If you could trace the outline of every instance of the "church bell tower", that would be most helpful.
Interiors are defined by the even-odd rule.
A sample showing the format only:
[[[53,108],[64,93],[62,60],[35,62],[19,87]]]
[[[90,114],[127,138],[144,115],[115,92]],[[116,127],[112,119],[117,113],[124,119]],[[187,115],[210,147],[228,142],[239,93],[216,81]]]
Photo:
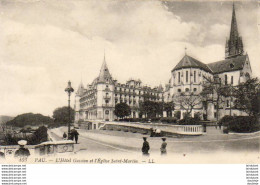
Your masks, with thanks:
[[[242,55],[244,54],[243,46],[242,37],[239,36],[237,24],[235,10],[234,2],[233,4],[233,8],[232,15],[231,26],[230,35],[228,40],[226,40],[225,57],[226,59]]]

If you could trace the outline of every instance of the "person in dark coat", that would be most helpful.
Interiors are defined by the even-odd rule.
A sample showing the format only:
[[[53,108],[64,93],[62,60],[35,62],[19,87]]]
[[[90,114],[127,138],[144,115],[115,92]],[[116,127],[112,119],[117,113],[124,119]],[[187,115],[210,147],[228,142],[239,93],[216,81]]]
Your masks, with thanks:
[[[5,159],[5,154],[2,152],[0,152],[0,159]]]
[[[67,137],[67,136],[66,132],[64,132],[63,137],[64,141]]]
[[[148,141],[147,143],[147,138],[145,137],[143,137],[144,143],[143,141],[142,151],[143,155],[148,155],[149,157],[149,151],[150,147]]]
[[[73,141],[75,137],[75,139],[76,145],[78,142],[78,136],[79,134],[75,128],[74,127],[71,131],[71,134],[73,139],[72,139]]]
[[[16,157],[26,157],[30,156],[30,153],[28,149],[23,147],[27,144],[27,141],[25,140],[21,140],[17,143],[21,146],[20,147],[18,150],[17,149],[14,155]]]
[[[74,140],[74,136],[73,131],[72,129],[71,132],[69,134],[69,139],[73,141]]]
[[[153,128],[150,128],[150,137],[154,137],[154,133],[155,135],[154,130]]]
[[[167,154],[166,145],[167,147],[166,138],[162,138],[162,142],[163,141],[160,149],[161,153],[161,155],[163,155]]]
[[[74,133],[73,136],[74,134],[76,145],[78,142],[78,138],[79,132],[78,134],[77,130],[74,129]]]

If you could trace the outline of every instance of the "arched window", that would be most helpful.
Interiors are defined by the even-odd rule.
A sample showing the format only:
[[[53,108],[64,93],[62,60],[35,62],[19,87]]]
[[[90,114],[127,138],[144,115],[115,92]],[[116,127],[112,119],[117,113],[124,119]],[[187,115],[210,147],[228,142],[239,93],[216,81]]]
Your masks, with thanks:
[[[187,88],[186,87],[185,92],[189,92],[189,88]]]

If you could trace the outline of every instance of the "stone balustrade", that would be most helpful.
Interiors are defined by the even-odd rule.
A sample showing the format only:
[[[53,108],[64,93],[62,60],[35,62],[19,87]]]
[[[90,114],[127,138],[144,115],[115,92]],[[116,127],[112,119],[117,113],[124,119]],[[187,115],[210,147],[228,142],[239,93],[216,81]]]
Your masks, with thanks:
[[[102,122],[105,124],[100,127],[100,129],[102,129],[113,130],[134,132],[143,133],[148,133],[152,127],[152,129],[159,129],[164,132],[175,134],[184,135],[202,135],[203,133],[203,127],[200,125],[173,125],[154,123],[137,123],[117,122]]]
[[[27,148],[30,152],[31,155],[38,155],[42,156],[47,155],[53,155],[63,153],[69,153],[74,152],[74,142],[69,140],[64,140],[62,141],[54,141],[56,142],[50,141],[44,142],[40,144],[36,145],[26,145],[25,148]],[[5,154],[5,158],[7,158],[14,157],[15,151],[19,149],[19,145],[9,145],[7,146],[0,146],[0,152],[2,152]]]

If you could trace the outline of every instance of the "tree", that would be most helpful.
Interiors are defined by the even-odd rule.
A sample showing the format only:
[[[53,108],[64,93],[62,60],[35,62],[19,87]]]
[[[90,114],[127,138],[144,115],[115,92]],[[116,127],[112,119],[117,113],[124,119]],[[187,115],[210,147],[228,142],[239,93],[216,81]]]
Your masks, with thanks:
[[[174,96],[174,100],[176,105],[177,105],[182,109],[186,110],[186,114],[189,115],[191,114],[193,109],[197,106],[201,104],[201,96],[198,94],[196,94],[192,92],[187,92],[185,93],[179,93],[179,94]]]
[[[69,111],[67,106],[63,106],[65,107],[60,107],[55,109],[53,113],[53,117],[55,122],[61,124],[68,124],[69,120],[72,121],[74,120],[75,113],[74,108],[73,110],[70,106],[70,120],[69,117]]]
[[[131,108],[125,103],[118,103],[117,105],[116,103],[115,110],[115,115],[120,118],[123,118],[130,115],[131,113]]]
[[[29,125],[33,126],[48,125],[52,123],[54,121],[50,117],[41,115],[41,114],[26,113],[17,116],[13,119],[7,122],[6,124],[7,126],[22,127]]]
[[[234,105],[235,108],[243,111],[249,114],[249,116],[255,116],[259,114],[260,110],[260,99],[259,101],[260,95],[260,84],[258,78],[252,78],[243,83],[240,84],[235,88],[234,97],[235,98]]]
[[[164,111],[166,111],[167,117],[172,117],[172,110],[173,112],[175,107],[173,101],[169,102],[164,103]]]
[[[163,107],[164,107],[162,102],[158,102],[147,100],[141,103],[140,104],[140,112],[146,116],[146,117],[151,118],[153,117],[162,116],[163,112]]]

